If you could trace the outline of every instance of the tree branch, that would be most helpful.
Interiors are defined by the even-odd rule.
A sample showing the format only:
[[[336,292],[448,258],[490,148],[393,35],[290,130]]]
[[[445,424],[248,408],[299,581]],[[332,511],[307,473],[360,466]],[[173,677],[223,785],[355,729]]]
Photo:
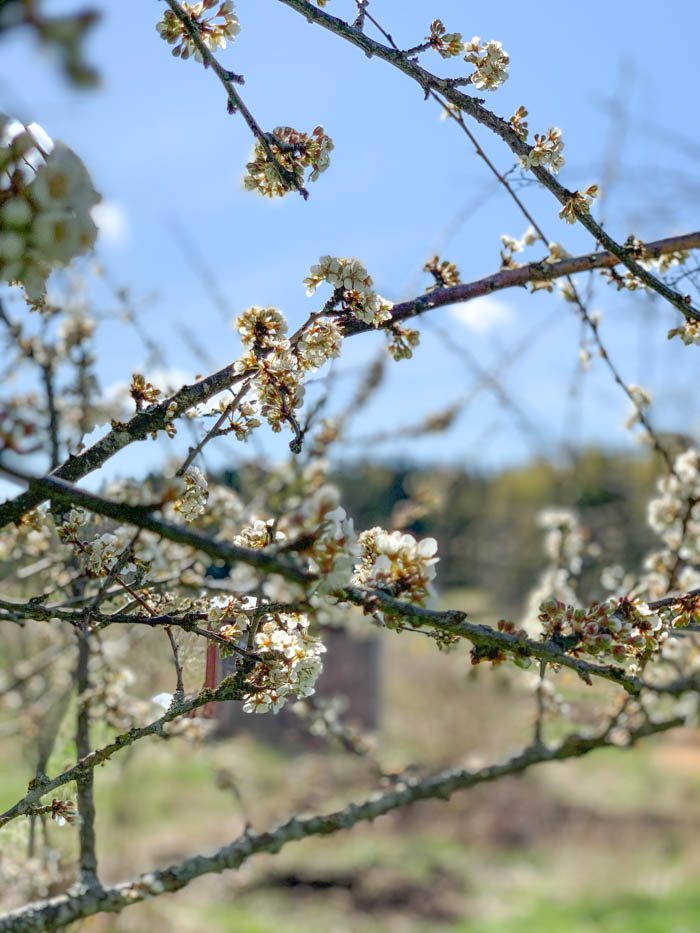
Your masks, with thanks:
[[[107,434],[84,452],[67,460],[50,475],[72,483],[98,469],[110,458],[133,442],[144,440],[190,409],[249,377],[248,373],[236,373],[232,364],[196,383],[183,387],[171,397],[138,413],[127,423],[116,422]],[[564,276],[596,268],[611,268],[621,260],[607,251],[571,258],[552,263],[532,263],[516,269],[507,269],[471,283],[442,289],[434,289],[426,294],[394,306],[391,319],[380,327],[385,329],[398,322],[422,314],[431,309],[465,301],[502,289],[526,284],[532,281],[552,280]],[[0,505],[0,528],[11,522],[18,522],[23,515],[49,497],[36,487]],[[652,242],[645,245],[643,254],[654,257],[681,249],[700,248],[700,231],[685,235]],[[345,335],[351,336],[377,329],[358,320],[342,322]]]
[[[456,791],[466,789],[510,775],[520,774],[531,767],[542,763],[581,757],[598,748],[615,745],[609,727],[595,736],[571,735],[554,747],[531,746],[507,761],[474,771],[458,768],[442,771],[421,780],[406,779],[387,792],[369,797],[359,804],[352,803],[332,813],[303,818],[296,817],[270,831],[259,833],[249,829],[233,842],[208,855],[195,855],[167,868],[143,874],[132,880],[98,891],[75,895],[68,894],[32,904],[0,917],[0,933],[35,933],[55,929],[99,912],[116,912],[150,897],[179,890],[201,875],[238,868],[252,855],[264,852],[275,853],[288,843],[313,836],[325,836],[351,828],[360,822],[371,821],[396,809],[434,798],[449,799]],[[680,726],[684,720],[676,717],[660,722],[645,722],[637,729],[630,732],[630,742]]]
[[[244,83],[242,79],[223,68],[203,41],[199,32],[192,20],[177,0],[166,0],[170,8],[183,25],[193,43],[197,48],[202,57],[204,66],[213,70],[226,90],[230,114],[239,109],[246,123],[263,150],[268,161],[273,165],[288,188],[298,190],[304,199],[308,199],[309,193],[294,174],[280,164],[271,147],[267,134],[264,133],[236,90],[235,83]]]
[[[138,506],[111,501],[67,483],[54,475],[36,479],[0,465],[0,471],[28,483],[30,495],[38,489],[38,494],[68,506],[79,506],[94,513],[133,525],[156,534],[161,538],[192,547],[215,559],[219,559],[232,564],[242,562],[261,570],[279,574],[292,581],[304,584],[312,583],[316,578],[289,561],[263,550],[248,548],[215,540],[197,532],[153,518],[150,514],[157,506]]]
[[[611,268],[620,263],[620,259],[608,250],[564,259],[554,262],[532,262],[516,268],[504,269],[489,276],[464,284],[442,288],[435,288],[423,295],[394,305],[391,320],[379,326],[387,328],[394,324],[422,314],[431,309],[467,301],[508,288],[523,286],[531,282],[550,281],[586,271]],[[700,230],[683,235],[650,242],[643,245],[643,258],[656,258],[676,251],[700,248]],[[357,320],[342,323],[345,336],[374,331],[374,327]]]
[[[569,668],[577,673],[580,678],[590,685],[592,677],[599,677],[614,683],[633,695],[638,695],[643,688],[677,695],[691,688],[686,681],[659,687],[645,682],[616,665],[598,665],[565,653],[563,649],[553,641],[539,642],[487,626],[468,622],[464,612],[457,610],[438,611],[404,602],[377,590],[366,590],[355,587],[349,587],[341,593],[344,598],[371,611],[379,609],[390,616],[411,620],[414,625],[425,626],[466,639],[477,648],[504,652],[515,657],[530,657]]]
[[[416,81],[427,95],[432,91],[438,91],[451,103],[499,136],[517,157],[527,157],[532,148],[518,136],[507,121],[500,118],[483,106],[480,100],[460,92],[451,80],[440,78],[425,69],[399,49],[389,47],[370,38],[349,24],[316,7],[306,0],[279,0],[302,15],[362,49],[368,57],[375,56],[391,64]],[[687,296],[683,296],[638,264],[627,247],[617,244],[590,215],[576,206],[574,210],[577,218],[602,246],[617,257],[633,274],[675,307],[689,320],[700,321],[700,312],[692,307]],[[530,170],[561,204],[565,205],[573,193],[560,184],[548,170],[534,165]]]
[[[174,701],[164,715],[145,726],[135,727],[119,735],[111,742],[101,748],[90,752],[73,766],[51,779],[36,779],[30,783],[27,794],[0,816],[0,829],[12,820],[30,812],[31,807],[46,794],[61,786],[83,778],[96,767],[109,759],[118,751],[149,735],[165,736],[164,727],[167,723],[209,703],[227,700],[241,700],[243,692],[238,685],[238,674],[233,674],[226,678],[214,689],[203,689],[194,696],[180,702]]]
[[[97,469],[118,452],[135,441],[143,441],[192,408],[207,401],[214,396],[246,378],[246,374],[236,373],[232,364],[192,385],[185,385],[172,396],[138,413],[127,423],[114,422],[111,431],[80,455],[69,457],[52,475],[70,482],[74,482]],[[46,499],[46,495],[34,489],[0,505],[0,527],[19,520],[24,514]]]

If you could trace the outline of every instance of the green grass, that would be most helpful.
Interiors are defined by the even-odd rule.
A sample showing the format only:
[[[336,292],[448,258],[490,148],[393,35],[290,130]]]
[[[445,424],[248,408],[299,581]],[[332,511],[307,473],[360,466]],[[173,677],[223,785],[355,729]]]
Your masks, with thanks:
[[[530,912],[494,922],[475,924],[470,922],[457,924],[450,933],[522,933],[529,930],[538,933],[696,933],[700,924],[700,890],[683,889],[658,897],[646,896],[630,893],[597,902],[593,897],[570,905],[562,904],[542,903]]]

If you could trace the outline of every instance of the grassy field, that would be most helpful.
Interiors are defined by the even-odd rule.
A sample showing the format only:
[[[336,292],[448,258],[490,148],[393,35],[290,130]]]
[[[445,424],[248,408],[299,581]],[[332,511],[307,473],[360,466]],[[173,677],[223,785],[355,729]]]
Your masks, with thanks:
[[[598,933],[695,933],[700,924],[700,739],[697,733],[685,731],[626,751],[608,750],[578,761],[545,765],[522,776],[456,795],[449,803],[429,801],[328,839],[311,839],[289,845],[278,856],[256,856],[238,872],[203,878],[182,892],[137,905],[117,917],[97,916],[74,926],[81,933],[151,933],[356,933],[435,931],[455,933]],[[369,764],[341,752],[299,752],[241,735],[233,739],[193,746],[179,740],[149,740],[96,773],[102,879],[112,882],[233,840],[243,829],[245,816],[260,831],[298,812],[322,812],[378,789]],[[439,654],[430,640],[415,634],[387,635],[383,647],[383,714],[378,746],[383,765],[396,769],[417,761],[431,769],[462,762],[499,760],[530,739],[535,701],[518,676],[470,666],[467,651]],[[5,760],[0,783],[0,806],[11,803],[20,793],[30,773],[18,755]],[[566,676],[560,680],[575,715],[588,689]],[[481,595],[473,591],[461,596],[479,621],[489,617]],[[74,830],[49,828],[69,857],[75,854]],[[241,800],[227,785],[234,781]]]

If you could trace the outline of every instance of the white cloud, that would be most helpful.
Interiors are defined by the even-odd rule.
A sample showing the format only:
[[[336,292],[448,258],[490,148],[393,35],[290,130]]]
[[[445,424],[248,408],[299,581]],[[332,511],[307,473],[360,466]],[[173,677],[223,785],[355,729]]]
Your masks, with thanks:
[[[469,301],[457,304],[450,309],[450,313],[453,318],[468,329],[479,334],[485,334],[512,322],[515,316],[513,307],[503,301],[492,296],[482,296]]]
[[[123,206],[113,201],[102,201],[90,210],[92,218],[98,228],[101,237],[109,244],[119,246],[124,245],[129,238],[129,225],[127,215]]]

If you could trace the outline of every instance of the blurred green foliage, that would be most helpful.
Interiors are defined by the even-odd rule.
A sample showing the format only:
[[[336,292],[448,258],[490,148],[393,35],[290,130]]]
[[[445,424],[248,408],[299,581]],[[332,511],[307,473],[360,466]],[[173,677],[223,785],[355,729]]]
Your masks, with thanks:
[[[589,899],[571,905],[543,903],[527,914],[503,921],[484,924],[461,923],[454,927],[453,933],[521,933],[525,930],[535,930],[539,933],[696,933],[700,916],[700,890],[688,889],[656,897],[627,894],[611,900],[600,901]]]

